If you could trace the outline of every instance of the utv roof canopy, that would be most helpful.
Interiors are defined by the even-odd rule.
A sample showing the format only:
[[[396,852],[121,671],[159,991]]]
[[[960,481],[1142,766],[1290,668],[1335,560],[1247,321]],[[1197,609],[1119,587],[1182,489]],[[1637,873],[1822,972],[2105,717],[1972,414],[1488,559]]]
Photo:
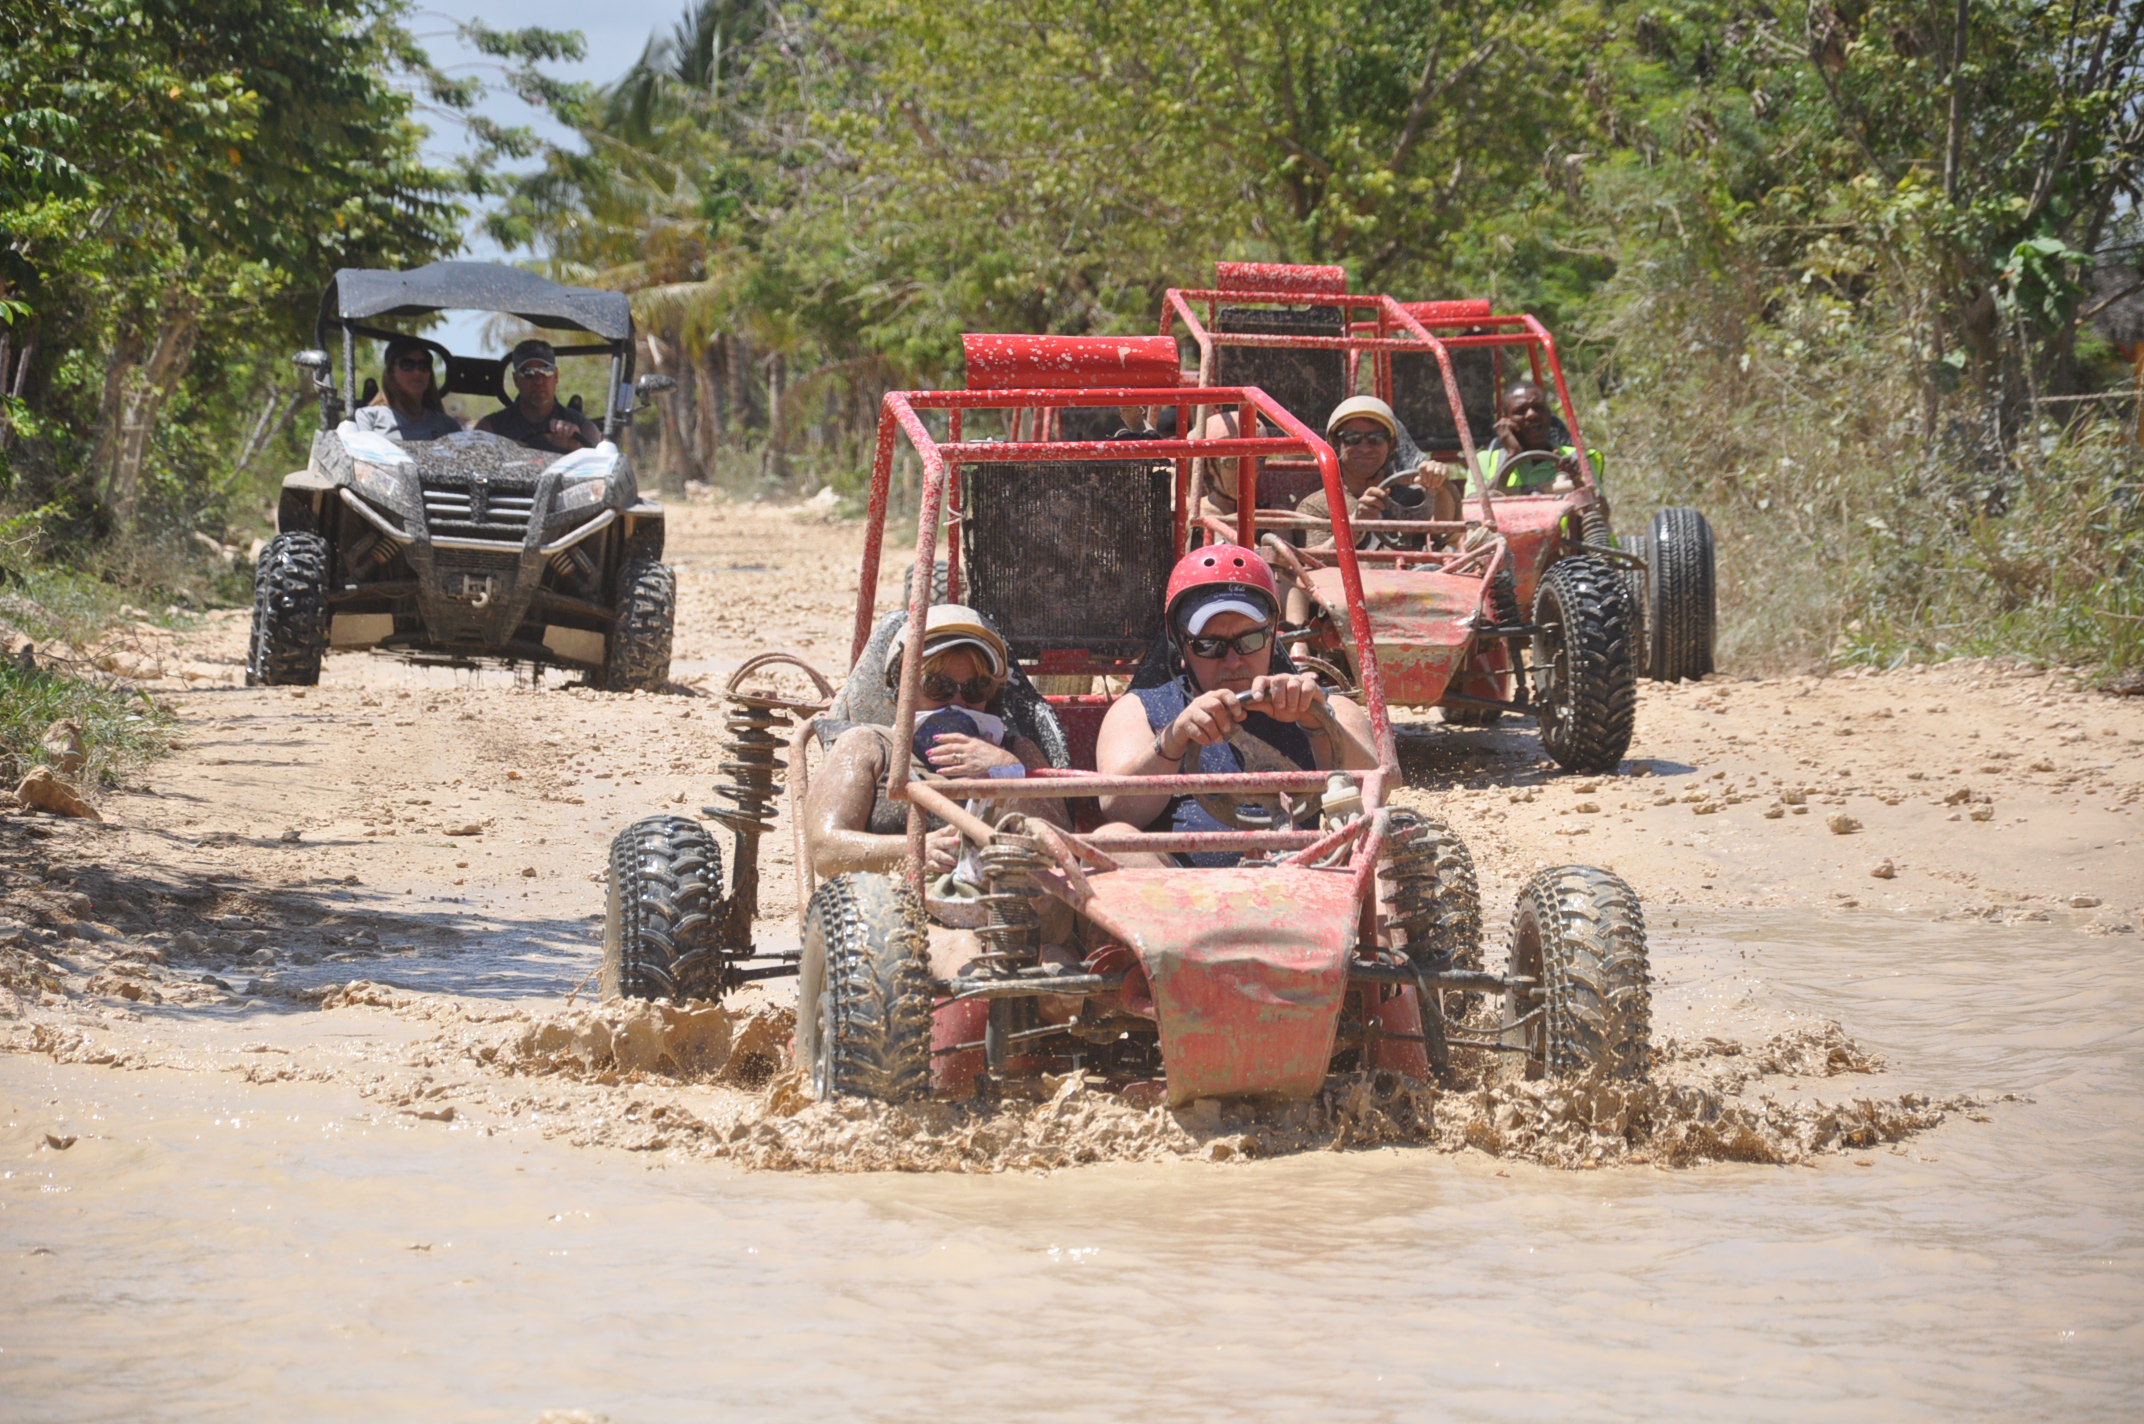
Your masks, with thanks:
[[[417,316],[451,308],[509,313],[541,328],[581,330],[607,341],[624,341],[632,335],[629,302],[624,293],[560,285],[521,269],[492,263],[448,261],[404,271],[341,268],[322,295],[319,322],[323,340],[331,324],[384,316]]]

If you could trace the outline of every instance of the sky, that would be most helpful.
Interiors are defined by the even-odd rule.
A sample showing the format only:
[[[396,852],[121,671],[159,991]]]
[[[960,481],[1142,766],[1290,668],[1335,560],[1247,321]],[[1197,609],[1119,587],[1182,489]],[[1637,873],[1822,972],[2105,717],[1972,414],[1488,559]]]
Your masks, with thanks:
[[[580,64],[549,66],[561,78],[601,82],[617,78],[639,59],[651,34],[671,30],[690,0],[521,0],[514,4],[468,0],[424,4],[409,16],[409,29],[422,40],[437,64],[455,74],[480,73],[493,62],[460,45],[454,31],[457,24],[476,18],[499,30],[533,26],[582,32],[588,54]],[[527,125],[554,142],[567,142],[570,136],[541,110],[532,109],[510,94],[496,94],[481,108],[487,117],[503,124]],[[482,349],[482,315],[461,313],[428,333],[453,349],[474,354]],[[431,118],[433,151],[443,158],[460,150],[467,141],[451,121]],[[473,230],[462,256],[476,260],[498,260],[503,254],[480,232]]]

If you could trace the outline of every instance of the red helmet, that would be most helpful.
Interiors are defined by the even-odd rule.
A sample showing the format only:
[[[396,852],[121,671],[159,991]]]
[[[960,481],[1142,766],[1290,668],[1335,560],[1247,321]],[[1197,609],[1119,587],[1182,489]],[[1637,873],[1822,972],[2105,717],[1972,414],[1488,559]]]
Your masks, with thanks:
[[[1165,618],[1173,629],[1178,605],[1186,595],[1204,589],[1230,586],[1257,593],[1270,612],[1278,613],[1280,602],[1276,581],[1266,560],[1253,549],[1233,544],[1213,544],[1194,549],[1183,557],[1173,569],[1166,588]]]

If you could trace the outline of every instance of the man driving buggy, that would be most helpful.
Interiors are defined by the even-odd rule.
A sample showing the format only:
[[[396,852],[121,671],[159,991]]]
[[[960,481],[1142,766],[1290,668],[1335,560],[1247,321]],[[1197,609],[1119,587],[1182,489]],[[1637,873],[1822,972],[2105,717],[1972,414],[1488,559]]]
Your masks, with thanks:
[[[1280,596],[1271,568],[1257,552],[1231,543],[1196,548],[1179,561],[1167,585],[1161,647],[1155,655],[1168,680],[1158,685],[1135,685],[1106,713],[1097,742],[1097,768],[1105,776],[1157,776],[1188,772],[1223,775],[1254,771],[1368,769],[1378,764],[1370,726],[1363,710],[1347,700],[1329,700],[1312,675],[1294,670],[1274,639]],[[1103,835],[1154,828],[1186,833],[1228,829],[1198,798],[1163,794],[1102,796]],[[1241,860],[1235,853],[1199,852],[1170,856],[1125,852],[1117,856],[1124,864],[1226,866]]]
[[[542,339],[531,338],[515,345],[507,361],[514,376],[517,395],[515,401],[479,421],[476,428],[539,450],[566,452],[597,446],[603,439],[601,428],[580,412],[556,402],[558,370],[555,347]]]
[[[1578,454],[1565,424],[1550,413],[1547,394],[1539,384],[1526,380],[1511,382],[1500,399],[1494,439],[1477,450],[1477,489],[1486,484],[1508,494],[1572,488],[1579,476]],[[1514,458],[1529,451],[1553,455],[1553,460],[1518,461]],[[1598,450],[1591,453],[1597,479],[1603,464]]]

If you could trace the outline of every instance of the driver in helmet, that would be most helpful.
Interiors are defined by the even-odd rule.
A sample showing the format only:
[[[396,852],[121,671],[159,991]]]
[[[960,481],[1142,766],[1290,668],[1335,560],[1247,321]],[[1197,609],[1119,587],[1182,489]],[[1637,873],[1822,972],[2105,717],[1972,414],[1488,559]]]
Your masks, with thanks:
[[[1162,650],[1171,679],[1162,686],[1135,687],[1109,709],[1098,735],[1097,767],[1104,776],[1155,776],[1181,773],[1238,774],[1248,770],[1372,768],[1377,762],[1367,716],[1345,699],[1329,701],[1312,675],[1292,670],[1274,640],[1280,597],[1271,569],[1257,552],[1231,543],[1196,548],[1179,561],[1167,585]],[[1228,830],[1195,799],[1165,794],[1102,796],[1101,812],[1112,820],[1103,833],[1151,829],[1191,832]],[[1194,852],[1174,857],[1129,853],[1117,857],[1127,864],[1233,865],[1241,858],[1233,852]]]
[[[938,604],[928,609],[910,774],[912,778],[1015,776],[1048,763],[1043,750],[1008,727],[999,701],[1011,669],[1004,639],[966,605]],[[895,744],[892,727],[858,722],[837,736],[822,767],[812,776],[802,818],[814,872],[823,879],[850,871],[886,871],[895,868],[907,853],[907,803],[890,796]],[[952,872],[961,853],[961,835],[950,826],[935,825],[926,836],[926,872],[935,875]],[[1060,801],[1050,799],[1002,803],[1066,826]],[[907,629],[904,621],[888,648],[885,675],[889,689],[898,683]]]
[[[1580,472],[1577,451],[1563,422],[1550,413],[1546,391],[1535,382],[1523,380],[1510,383],[1500,399],[1495,439],[1477,450],[1478,482],[1508,494],[1574,488]],[[1514,458],[1524,452],[1544,452],[1555,457],[1553,462],[1542,460],[1519,462]],[[1599,452],[1592,451],[1596,480],[1603,468]]]

